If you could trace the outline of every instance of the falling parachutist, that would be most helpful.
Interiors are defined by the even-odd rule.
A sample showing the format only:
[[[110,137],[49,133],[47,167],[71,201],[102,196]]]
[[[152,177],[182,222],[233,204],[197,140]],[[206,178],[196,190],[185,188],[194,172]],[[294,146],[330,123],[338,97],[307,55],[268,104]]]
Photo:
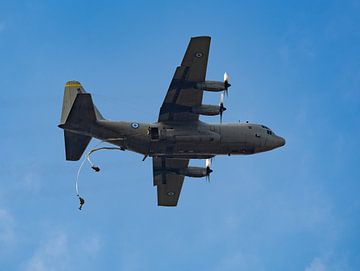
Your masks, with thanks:
[[[100,170],[100,168],[95,165],[91,166],[91,167],[94,171],[99,172]]]
[[[78,196],[79,198],[80,203],[79,210],[82,210],[83,204],[84,206],[85,200],[80,196]]]

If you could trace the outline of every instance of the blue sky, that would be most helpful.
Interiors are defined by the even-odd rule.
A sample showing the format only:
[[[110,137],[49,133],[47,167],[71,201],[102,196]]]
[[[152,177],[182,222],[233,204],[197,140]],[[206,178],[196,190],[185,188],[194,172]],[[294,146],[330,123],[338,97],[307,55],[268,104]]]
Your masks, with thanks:
[[[292,270],[311,271],[360,270],[360,176],[359,172],[360,104],[360,1],[193,1],[90,1],[0,1],[0,79],[1,85],[0,108],[2,156],[0,166],[0,270],[212,270]],[[95,103],[106,118],[115,120],[156,121],[161,104],[176,66],[180,63],[190,37],[209,34],[212,38],[207,79],[220,81],[225,70],[231,75],[231,86],[224,118],[226,122],[249,121],[265,124],[287,139],[286,146],[271,152],[250,156],[217,157],[214,163],[211,184],[201,180],[186,179],[178,208],[161,208],[156,206],[156,190],[152,185],[151,159],[141,162],[142,156],[129,152],[97,152],[92,159],[103,169],[96,175],[86,165],[80,177],[81,190],[87,202],[81,213],[74,192],[74,181],[80,162],[65,162],[62,130],[58,129],[64,83],[69,80],[79,80],[92,95]],[[207,92],[205,102],[218,103],[219,95]],[[218,122],[218,118],[204,118],[205,122]]]

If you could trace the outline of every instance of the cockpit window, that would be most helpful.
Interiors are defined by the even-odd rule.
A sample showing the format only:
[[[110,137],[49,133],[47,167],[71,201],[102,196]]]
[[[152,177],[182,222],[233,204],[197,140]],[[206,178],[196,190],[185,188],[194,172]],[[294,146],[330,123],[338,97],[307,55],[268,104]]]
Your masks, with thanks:
[[[271,131],[271,129],[264,125],[261,125],[262,128],[266,129],[267,133],[267,134],[271,135],[275,134]]]

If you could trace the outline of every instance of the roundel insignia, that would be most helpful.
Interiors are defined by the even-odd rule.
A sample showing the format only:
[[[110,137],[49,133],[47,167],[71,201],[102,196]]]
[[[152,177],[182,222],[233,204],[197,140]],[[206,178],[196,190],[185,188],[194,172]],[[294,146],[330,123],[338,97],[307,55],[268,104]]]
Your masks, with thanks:
[[[139,126],[139,123],[133,122],[132,124],[131,122],[131,127],[135,129],[139,128],[140,124]]]
[[[167,192],[167,195],[170,196],[174,196],[175,194],[175,192],[171,191]]]
[[[203,55],[203,53],[201,52],[196,52],[195,55],[197,58],[201,58]]]

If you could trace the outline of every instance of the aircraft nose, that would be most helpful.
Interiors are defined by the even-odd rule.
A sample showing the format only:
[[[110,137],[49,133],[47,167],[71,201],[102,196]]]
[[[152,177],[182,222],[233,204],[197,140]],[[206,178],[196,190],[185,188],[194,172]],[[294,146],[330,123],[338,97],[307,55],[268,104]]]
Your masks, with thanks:
[[[277,141],[276,139],[278,147],[284,146],[286,142],[284,138],[279,136],[277,136]]]

